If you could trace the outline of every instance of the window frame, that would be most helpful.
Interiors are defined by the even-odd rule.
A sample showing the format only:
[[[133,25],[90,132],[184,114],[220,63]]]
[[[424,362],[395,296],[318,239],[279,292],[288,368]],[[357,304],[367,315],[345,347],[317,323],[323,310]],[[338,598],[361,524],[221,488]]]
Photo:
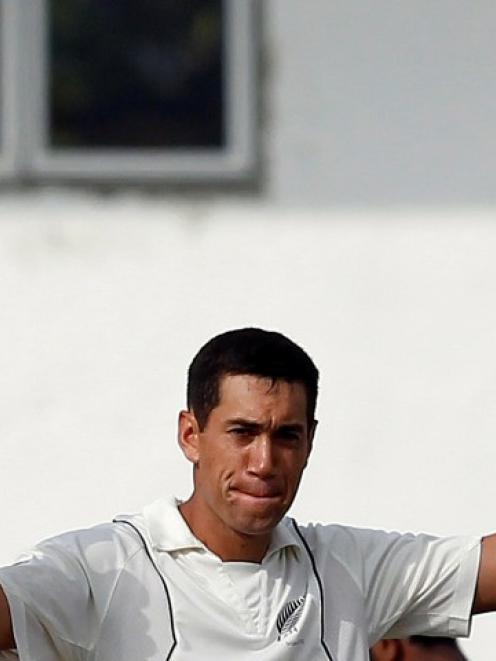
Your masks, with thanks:
[[[18,51],[17,81],[8,81],[10,87],[21,86],[16,96],[23,111],[17,124],[16,147],[17,159],[15,171],[24,178],[37,181],[52,180],[91,182],[202,183],[245,180],[254,174],[256,162],[256,103],[254,16],[254,0],[224,0],[226,28],[224,45],[225,117],[226,144],[225,148],[160,150],[132,149],[91,149],[91,153],[84,149],[64,149],[62,154],[49,147],[47,138],[48,124],[48,0],[0,0],[9,5],[16,27],[30,37],[23,40],[23,49]],[[14,52],[14,45],[10,43],[9,51]],[[14,124],[10,113],[10,124]]]
[[[0,179],[9,179],[13,177],[17,169],[20,149],[19,140],[19,133],[16,129],[19,106],[18,100],[19,62],[18,58],[19,50],[15,32],[11,26],[19,26],[19,3],[14,0],[0,0],[0,125]]]

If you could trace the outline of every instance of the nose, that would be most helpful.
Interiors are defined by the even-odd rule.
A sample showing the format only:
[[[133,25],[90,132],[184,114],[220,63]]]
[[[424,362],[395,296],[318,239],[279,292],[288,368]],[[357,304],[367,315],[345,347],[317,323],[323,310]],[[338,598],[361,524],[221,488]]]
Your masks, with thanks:
[[[272,477],[275,471],[275,458],[273,445],[269,436],[265,435],[260,435],[250,444],[249,453],[249,459],[248,472],[260,478],[266,479]]]

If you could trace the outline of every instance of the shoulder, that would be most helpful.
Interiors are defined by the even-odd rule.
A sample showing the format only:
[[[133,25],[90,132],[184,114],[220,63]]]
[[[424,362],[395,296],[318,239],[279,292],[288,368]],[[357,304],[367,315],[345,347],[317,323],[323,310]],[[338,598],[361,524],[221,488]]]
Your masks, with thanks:
[[[361,528],[343,525],[331,524],[312,523],[305,525],[298,525],[298,529],[311,549],[317,552],[325,550],[344,560],[361,557],[369,560],[378,554],[382,556],[385,553],[409,553],[422,552],[440,543],[448,544],[454,547],[462,545],[468,538],[457,537],[453,538],[441,538],[424,533],[416,534],[409,532],[405,533],[375,529]]]
[[[338,564],[355,578],[356,582],[362,584],[366,573],[375,565],[383,560],[386,555],[392,557],[404,555],[406,551],[410,554],[420,550],[419,546],[423,547],[430,538],[426,536],[416,536],[412,534],[403,534],[381,530],[359,528],[350,526],[333,524],[312,523],[297,526],[298,531],[319,566],[326,567],[330,564]]]
[[[404,533],[369,528],[361,528],[350,526],[334,524],[310,523],[305,525],[298,525],[298,530],[312,549],[318,550],[324,548],[338,555],[347,555],[351,552],[356,552],[367,555],[375,549],[398,546],[414,546],[420,543],[425,544],[438,538],[423,534]]]
[[[343,555],[347,556],[351,552],[360,551],[365,546],[369,544],[373,544],[377,534],[381,535],[382,531],[355,528],[350,526],[334,524],[313,523],[309,523],[304,525],[296,524],[298,531],[313,552],[319,552],[323,550],[327,552],[331,552],[338,556]]]
[[[73,530],[45,539],[19,558],[18,564],[44,562],[61,567],[65,565],[89,575],[94,572],[99,573],[123,568],[132,557],[144,549],[140,538],[131,527],[123,525],[117,522],[108,522],[83,529]]]

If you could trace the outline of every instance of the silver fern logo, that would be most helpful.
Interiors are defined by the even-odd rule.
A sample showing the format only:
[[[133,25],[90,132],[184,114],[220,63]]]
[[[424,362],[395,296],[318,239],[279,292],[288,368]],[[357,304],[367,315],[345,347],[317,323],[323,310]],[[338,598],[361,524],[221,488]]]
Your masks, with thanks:
[[[296,630],[298,622],[302,614],[305,601],[305,595],[299,598],[288,602],[280,611],[277,618],[278,640],[280,640]]]

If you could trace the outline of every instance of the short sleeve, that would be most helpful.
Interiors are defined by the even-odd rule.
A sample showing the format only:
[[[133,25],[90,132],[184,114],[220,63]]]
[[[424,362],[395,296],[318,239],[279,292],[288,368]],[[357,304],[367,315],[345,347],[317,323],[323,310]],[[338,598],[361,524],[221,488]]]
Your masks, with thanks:
[[[84,658],[81,653],[90,640],[90,628],[87,623],[91,616],[90,593],[89,584],[82,567],[63,547],[55,542],[42,544],[22,560],[12,566],[0,568],[0,583],[6,595],[10,607],[18,655],[21,661],[45,661],[78,660]]]
[[[480,556],[480,539],[463,537],[438,538],[423,534],[418,535],[393,533],[378,531],[354,531],[360,547],[362,559],[362,577],[370,639],[374,641],[381,637],[400,638],[417,634],[455,637],[468,635],[470,630],[471,612],[475,592]]]
[[[0,582],[10,606],[18,656],[23,661],[80,661],[88,658],[88,653],[95,643],[115,585],[128,556],[129,549],[119,540],[107,525],[65,534],[43,542],[13,566],[0,568]],[[0,655],[0,660],[13,658],[8,652]]]

